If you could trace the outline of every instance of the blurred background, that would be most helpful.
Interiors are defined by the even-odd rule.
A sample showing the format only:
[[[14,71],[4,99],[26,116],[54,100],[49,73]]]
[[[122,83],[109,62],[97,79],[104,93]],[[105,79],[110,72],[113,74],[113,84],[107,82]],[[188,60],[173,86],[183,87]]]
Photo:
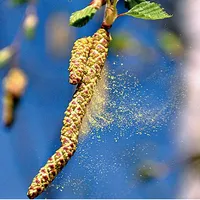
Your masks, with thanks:
[[[114,24],[111,30],[112,40],[105,69],[93,100],[82,127],[79,145],[76,152],[67,165],[48,188],[39,198],[184,198],[200,198],[199,186],[200,180],[198,173],[199,167],[199,130],[200,74],[200,58],[198,53],[200,49],[200,27],[198,21],[200,0],[193,1],[155,0],[155,2],[160,3],[173,17],[169,19],[157,21],[148,21],[126,17],[119,18]],[[18,41],[21,44],[15,59],[0,68],[0,78],[2,87],[0,87],[0,99],[4,97],[3,80],[12,66],[16,66],[23,70],[27,78],[27,87],[15,111],[13,126],[7,127],[1,122],[0,129],[0,189],[0,198],[26,198],[27,190],[33,178],[39,170],[60,145],[59,137],[65,111],[76,88],[68,83],[68,69],[71,49],[75,40],[82,37],[92,35],[101,25],[103,13],[103,8],[95,16],[85,27],[79,28],[70,27],[68,23],[71,13],[88,5],[91,1],[65,0],[38,0],[28,11],[38,16],[36,20],[32,19],[37,26],[34,33],[28,30],[23,37],[19,30],[23,23],[28,4],[19,5],[13,4],[11,0],[0,0],[0,49],[7,47],[14,41],[19,48]],[[118,8],[120,12],[125,11],[123,0],[119,0]],[[0,106],[1,116],[4,111],[2,102]]]

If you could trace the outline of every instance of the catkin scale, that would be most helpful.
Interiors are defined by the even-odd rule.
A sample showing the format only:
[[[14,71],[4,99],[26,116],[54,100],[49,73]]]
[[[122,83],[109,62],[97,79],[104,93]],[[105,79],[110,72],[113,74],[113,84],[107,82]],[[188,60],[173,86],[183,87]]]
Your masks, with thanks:
[[[86,37],[88,38],[83,38],[79,39],[75,42],[72,50],[72,54],[71,56],[69,69],[70,75],[69,82],[72,84],[76,84],[80,83],[84,74],[84,71],[85,67],[89,54],[90,50],[92,46],[92,38],[90,37]]]
[[[57,150],[55,154],[49,159],[45,166],[41,168],[39,172],[35,177],[32,182],[28,190],[27,196],[32,199],[36,197],[43,192],[48,185],[54,180],[56,176],[67,163],[68,161],[75,152],[78,141],[79,130],[81,126],[82,120],[86,112],[86,108],[90,101],[93,95],[96,84],[99,77],[102,69],[105,63],[108,51],[108,47],[110,39],[109,34],[105,29],[100,29],[93,35],[92,40],[93,40],[92,47],[90,51],[89,57],[85,66],[85,72],[82,78],[81,82],[78,86],[73,98],[65,112],[65,116],[63,122],[63,126],[61,132],[61,137],[60,139],[62,144],[61,148]]]

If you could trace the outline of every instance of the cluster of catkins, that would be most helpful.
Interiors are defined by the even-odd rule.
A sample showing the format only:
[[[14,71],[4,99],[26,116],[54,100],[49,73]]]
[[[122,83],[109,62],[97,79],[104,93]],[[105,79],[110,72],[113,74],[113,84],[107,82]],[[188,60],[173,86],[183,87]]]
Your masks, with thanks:
[[[105,63],[108,51],[108,47],[110,40],[110,36],[107,30],[100,28],[92,37],[82,38],[76,41],[73,48],[71,57],[69,70],[70,74],[70,83],[74,84],[78,84],[77,88],[72,100],[67,108],[63,122],[63,126],[61,132],[61,136],[60,138],[62,145],[55,153],[54,155],[49,158],[45,166],[41,168],[39,172],[35,177],[32,182],[28,190],[27,194],[29,198],[34,198],[41,194],[49,184],[53,181],[56,176],[62,169],[67,163],[71,157],[75,152],[78,141],[79,130],[81,126],[82,120],[86,112],[86,108],[90,101],[93,95],[98,78],[100,77],[101,71]]]

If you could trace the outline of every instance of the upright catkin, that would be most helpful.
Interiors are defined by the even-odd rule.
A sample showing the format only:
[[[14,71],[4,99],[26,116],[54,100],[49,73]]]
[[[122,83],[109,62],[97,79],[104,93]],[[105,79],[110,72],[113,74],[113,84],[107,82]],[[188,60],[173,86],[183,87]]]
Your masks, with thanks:
[[[75,152],[78,141],[79,130],[81,126],[82,120],[85,114],[87,105],[88,105],[92,97],[97,81],[100,76],[101,71],[105,63],[108,51],[108,47],[110,40],[110,35],[105,29],[101,28],[93,35],[92,40],[93,40],[92,47],[90,51],[85,70],[81,83],[79,84],[71,102],[70,103],[65,113],[66,115],[63,121],[63,126],[61,132],[61,140],[62,146],[56,152],[48,161],[45,166],[41,168],[39,172],[35,177],[32,182],[28,190],[27,196],[32,199],[36,197],[43,192],[48,185],[54,180],[56,176],[67,163],[71,157]]]
[[[72,53],[71,56],[69,69],[70,75],[69,82],[72,84],[76,84],[80,83],[83,77],[85,69],[85,65],[86,65],[88,59],[89,53],[92,47],[92,37],[86,37],[88,38],[83,38],[79,39],[75,42],[71,53]]]

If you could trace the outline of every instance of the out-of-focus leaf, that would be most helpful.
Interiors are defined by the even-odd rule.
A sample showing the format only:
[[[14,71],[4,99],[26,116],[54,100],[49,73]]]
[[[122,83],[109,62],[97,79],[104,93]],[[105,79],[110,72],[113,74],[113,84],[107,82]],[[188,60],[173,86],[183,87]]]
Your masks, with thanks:
[[[95,14],[97,11],[97,9],[96,9],[90,5],[83,9],[75,12],[73,13],[72,14],[70,18],[70,25],[73,26],[77,27],[81,27],[88,23],[90,19],[92,19]]]
[[[19,5],[29,2],[29,0],[12,0],[12,4],[16,6]]]
[[[68,26],[68,22],[67,17],[68,19],[66,12],[58,12],[51,15],[50,16],[47,21],[45,29],[46,29],[46,37],[45,35],[46,40],[46,44],[47,50],[53,57],[62,58],[66,58],[67,56],[70,52],[71,48],[68,48],[73,45],[75,34],[70,26]]]
[[[175,57],[183,56],[184,51],[184,47],[182,42],[179,36],[172,32],[167,31],[163,31],[159,33],[159,36],[158,41],[160,46],[164,52],[170,56]]]
[[[133,17],[148,20],[156,20],[168,18],[172,17],[173,16],[168,14],[163,10],[165,9],[161,8],[159,4],[152,2],[154,3],[148,2],[150,1],[145,1],[133,7],[132,9],[125,13],[125,15],[129,15]]]
[[[160,163],[155,161],[147,160],[148,161],[143,161],[138,168],[137,174],[139,179],[145,182],[147,182],[156,179],[163,178],[168,174],[169,170],[167,165],[163,163]]]
[[[123,51],[123,53],[131,54],[133,55],[137,55],[141,50],[141,45],[139,41],[135,38],[126,32],[122,31],[123,32],[118,32],[114,34],[113,35],[113,39],[110,44],[110,49],[116,53]]]
[[[134,6],[143,2],[147,0],[124,0],[125,9],[126,7],[128,10],[134,7]]]

